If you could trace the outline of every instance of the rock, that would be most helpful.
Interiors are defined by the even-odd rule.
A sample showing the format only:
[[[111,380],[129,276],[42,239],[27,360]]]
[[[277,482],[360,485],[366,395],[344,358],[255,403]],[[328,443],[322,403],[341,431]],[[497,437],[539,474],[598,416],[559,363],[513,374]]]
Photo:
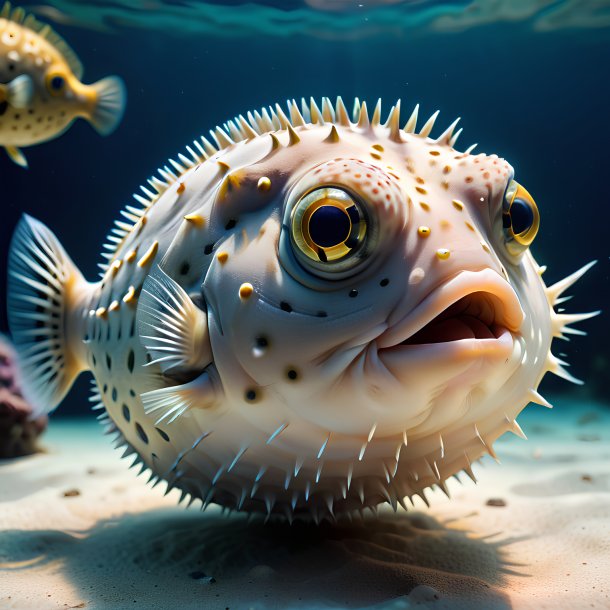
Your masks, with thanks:
[[[0,335],[0,459],[12,458],[32,454],[38,450],[36,443],[38,438],[46,428],[48,421],[46,416],[32,418],[32,408],[23,397],[21,390],[21,385],[15,351],[8,340]]]
[[[411,602],[418,605],[419,604],[427,602],[434,602],[440,599],[441,597],[438,591],[431,587],[426,585],[418,585],[411,591],[408,597]]]
[[[500,498],[491,498],[487,500],[486,504],[487,506],[498,507],[505,507],[506,505],[506,501]]]
[[[81,495],[79,490],[74,488],[72,489],[66,490],[63,494],[64,497],[76,497]]]

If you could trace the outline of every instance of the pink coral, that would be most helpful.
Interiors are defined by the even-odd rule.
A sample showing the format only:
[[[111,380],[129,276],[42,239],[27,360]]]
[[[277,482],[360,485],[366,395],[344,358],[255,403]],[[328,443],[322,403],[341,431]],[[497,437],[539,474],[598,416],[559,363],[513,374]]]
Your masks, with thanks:
[[[47,416],[42,416],[31,419],[32,409],[21,393],[21,384],[15,351],[9,341],[0,335],[0,459],[16,457],[33,453],[37,450],[36,441],[47,425]]]

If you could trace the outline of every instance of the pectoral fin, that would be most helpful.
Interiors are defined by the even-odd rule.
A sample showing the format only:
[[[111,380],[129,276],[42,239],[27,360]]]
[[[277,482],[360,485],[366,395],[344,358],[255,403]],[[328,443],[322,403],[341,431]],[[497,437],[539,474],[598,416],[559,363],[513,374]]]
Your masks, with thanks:
[[[188,383],[176,386],[171,386],[149,391],[140,395],[146,414],[158,418],[154,421],[156,425],[165,422],[170,424],[191,409],[209,409],[213,407],[217,399],[217,395],[212,380],[205,370],[200,376]]]
[[[137,321],[140,340],[152,359],[150,364],[158,364],[164,373],[171,369],[182,371],[201,371],[213,361],[208,333],[206,313],[196,306],[186,292],[173,280],[158,267],[144,281],[138,306]]]
[[[6,85],[6,101],[15,108],[24,108],[29,106],[32,100],[34,89],[32,79],[26,75],[21,75]]]
[[[22,167],[28,169],[28,164],[26,158],[22,151],[18,148],[13,146],[6,146],[5,149],[8,155],[13,162]]]

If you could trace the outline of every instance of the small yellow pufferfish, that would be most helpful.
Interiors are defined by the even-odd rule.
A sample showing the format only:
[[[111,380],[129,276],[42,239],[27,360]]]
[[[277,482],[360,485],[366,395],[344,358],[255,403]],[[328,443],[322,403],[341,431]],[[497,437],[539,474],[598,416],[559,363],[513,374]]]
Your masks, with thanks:
[[[77,117],[86,118],[101,135],[108,135],[116,128],[122,117],[125,105],[125,88],[121,79],[116,76],[105,78],[91,85],[81,83],[83,68],[77,56],[61,37],[47,25],[39,22],[20,8],[13,8],[7,1],[0,12],[0,143],[14,162],[23,167],[27,167],[27,161],[20,147],[29,146],[53,139],[62,134]]]
[[[26,215],[15,230],[8,265],[8,318],[23,370],[24,394],[37,414],[49,412],[61,401],[80,372],[91,371],[95,384],[93,400],[117,443],[158,482],[163,480],[206,507],[212,502],[231,509],[319,521],[388,502],[394,509],[434,486],[448,493],[446,480],[462,471],[474,479],[471,467],[505,431],[524,436],[516,417],[529,402],[550,406],[536,389],[547,372],[578,382],[551,351],[552,338],[580,332],[571,325],[597,314],[554,311],[563,294],[593,263],[550,286],[529,249],[541,225],[538,207],[507,161],[496,156],[456,150],[456,121],[435,138],[431,135],[437,112],[418,129],[418,105],[401,129],[399,101],[382,122],[380,101],[370,117],[366,104],[356,100],[351,117],[340,97],[334,105],[325,97],[321,108],[313,101],[246,113],[211,131],[216,147],[204,137],[162,168],[135,197],[140,206],[128,206],[108,236],[101,280],[89,284],[51,231]]]

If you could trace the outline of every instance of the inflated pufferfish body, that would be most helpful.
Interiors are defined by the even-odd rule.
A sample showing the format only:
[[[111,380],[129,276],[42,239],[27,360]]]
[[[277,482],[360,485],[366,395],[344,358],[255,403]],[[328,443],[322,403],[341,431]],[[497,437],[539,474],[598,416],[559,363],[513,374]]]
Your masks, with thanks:
[[[385,124],[380,124],[380,104],[370,120],[365,105],[357,103],[351,121],[340,98],[334,108],[326,98],[321,106],[289,103],[289,119],[279,107],[241,117],[212,132],[217,147],[203,139],[149,181],[140,208],[128,207],[109,237],[102,281],[87,284],[48,229],[27,216],[16,230],[10,258],[9,318],[29,382],[28,397],[44,411],[58,404],[79,372],[91,369],[98,389],[94,399],[108,414],[109,428],[146,469],[195,498],[243,510],[321,518],[382,503],[398,504],[464,470],[472,477],[471,466],[507,430],[522,435],[515,418],[529,401],[549,406],[535,390],[547,370],[571,379],[550,351],[552,338],[570,330],[567,325],[595,314],[565,315],[552,311],[559,295],[589,267],[548,288],[528,248],[538,228],[538,209],[528,192],[513,180],[512,167],[498,156],[455,151],[454,124],[435,140],[429,137],[436,114],[416,133],[417,108],[402,130],[399,126],[399,104],[393,107]]]

